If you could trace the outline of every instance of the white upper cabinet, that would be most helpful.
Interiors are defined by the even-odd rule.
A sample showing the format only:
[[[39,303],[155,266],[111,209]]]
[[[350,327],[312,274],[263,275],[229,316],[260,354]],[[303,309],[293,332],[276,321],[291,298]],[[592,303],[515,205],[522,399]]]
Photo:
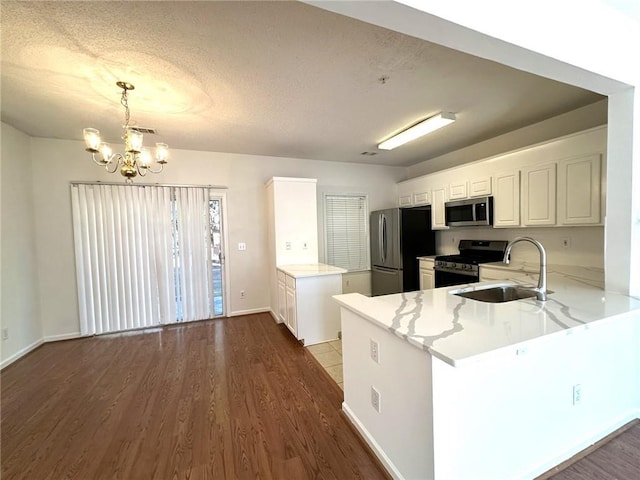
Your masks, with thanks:
[[[408,207],[426,205],[431,204],[431,190],[426,178],[422,177],[410,180],[398,184],[398,207]]]
[[[558,224],[567,225],[574,225],[597,224],[601,222],[600,208],[601,202],[600,186],[601,182],[601,154],[594,154],[558,161]]]
[[[422,192],[415,192],[413,195],[414,205],[427,205],[431,203],[431,195],[429,191],[426,191]]]
[[[493,212],[494,218],[494,227],[509,227],[520,226],[520,170],[506,172],[495,175],[493,179],[494,208]]]
[[[469,180],[469,197],[486,196],[491,195],[492,191],[492,180],[491,176],[486,176]]]
[[[543,142],[463,165],[449,168],[398,183],[398,205],[407,207],[430,204],[432,208],[432,229],[446,229],[444,203],[448,201],[493,196],[493,226],[499,228],[550,226],[562,227],[587,225],[601,225],[605,214],[604,191],[606,168],[607,127],[601,126]]]
[[[449,200],[448,195],[448,188],[446,185],[441,187],[437,187],[432,190],[432,212],[431,210],[432,226],[432,230],[441,230],[448,229],[445,220],[445,202]]]
[[[449,199],[452,200],[461,199],[465,199],[468,197],[467,188],[467,180],[463,181],[452,182],[449,187]]]
[[[556,163],[549,163],[540,165],[526,166],[522,168],[522,222],[524,226],[556,225]]]

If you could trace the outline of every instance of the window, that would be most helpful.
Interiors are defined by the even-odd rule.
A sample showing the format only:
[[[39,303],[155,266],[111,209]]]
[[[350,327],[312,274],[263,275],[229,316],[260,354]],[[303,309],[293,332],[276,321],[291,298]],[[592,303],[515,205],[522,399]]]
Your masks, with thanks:
[[[325,195],[326,263],[352,271],[365,270],[369,268],[369,257],[367,227],[368,219],[367,197],[363,195]]]

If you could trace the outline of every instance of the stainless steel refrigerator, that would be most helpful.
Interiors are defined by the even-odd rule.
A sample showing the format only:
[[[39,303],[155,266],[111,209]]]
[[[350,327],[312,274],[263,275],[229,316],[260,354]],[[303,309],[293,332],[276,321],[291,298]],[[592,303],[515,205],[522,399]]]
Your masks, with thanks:
[[[396,208],[371,212],[370,221],[372,283],[372,292],[373,296],[419,290],[419,269],[417,257],[435,254],[435,234],[431,228],[431,210],[430,206],[405,209]]]

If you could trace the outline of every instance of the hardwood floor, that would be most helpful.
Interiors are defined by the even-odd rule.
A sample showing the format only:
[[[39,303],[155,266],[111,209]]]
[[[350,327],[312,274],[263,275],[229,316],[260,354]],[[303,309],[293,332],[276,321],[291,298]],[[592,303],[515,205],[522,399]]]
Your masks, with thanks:
[[[16,479],[264,479],[369,479],[388,478],[341,415],[342,391],[283,327],[276,325],[267,313],[250,316],[211,320],[150,331],[104,336],[46,344],[2,371],[1,467],[3,480]]]
[[[601,441],[592,448],[586,450],[583,454],[579,454],[564,465],[560,466],[561,470],[557,473],[555,469],[542,476],[537,480],[631,480],[640,478],[640,423],[636,420],[623,428],[621,432]]]

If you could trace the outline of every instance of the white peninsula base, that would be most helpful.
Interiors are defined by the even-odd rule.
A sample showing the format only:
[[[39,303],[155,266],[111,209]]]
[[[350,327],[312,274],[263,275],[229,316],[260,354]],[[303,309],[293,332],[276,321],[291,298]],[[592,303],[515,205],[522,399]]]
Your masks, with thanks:
[[[352,294],[335,297],[341,305],[343,342],[344,396],[343,410],[372,448],[394,478],[460,480],[530,479],[547,471],[638,416],[640,404],[640,357],[637,301],[630,300],[629,310],[607,318],[522,341],[454,362],[435,351],[439,341],[446,337],[450,351],[455,351],[452,337],[464,338],[465,332],[482,335],[472,327],[503,330],[519,325],[513,318],[502,318],[496,305],[482,307],[488,316],[463,316],[464,309],[477,314],[480,307],[460,301],[452,319],[460,324],[434,339],[415,334],[411,342],[394,327],[375,320],[375,315],[382,319],[385,304],[397,312],[395,301],[400,302],[420,333],[422,323],[429,324],[429,314],[444,314],[434,307],[443,289],[435,289],[433,293],[421,292],[369,299],[357,298]],[[542,306],[531,300],[522,303],[522,309],[537,308],[543,322],[546,314],[551,324],[558,321],[551,308],[568,310],[566,306]],[[379,412],[373,407],[372,388],[379,392]],[[372,341],[377,342],[379,363],[372,358]],[[370,303],[371,310],[359,311],[354,305]],[[506,335],[517,340],[521,332],[510,330]],[[421,347],[415,344],[418,336],[426,343]],[[578,309],[568,311],[578,320]],[[608,298],[607,304],[616,304],[617,299]],[[421,310],[411,313],[418,302]]]

